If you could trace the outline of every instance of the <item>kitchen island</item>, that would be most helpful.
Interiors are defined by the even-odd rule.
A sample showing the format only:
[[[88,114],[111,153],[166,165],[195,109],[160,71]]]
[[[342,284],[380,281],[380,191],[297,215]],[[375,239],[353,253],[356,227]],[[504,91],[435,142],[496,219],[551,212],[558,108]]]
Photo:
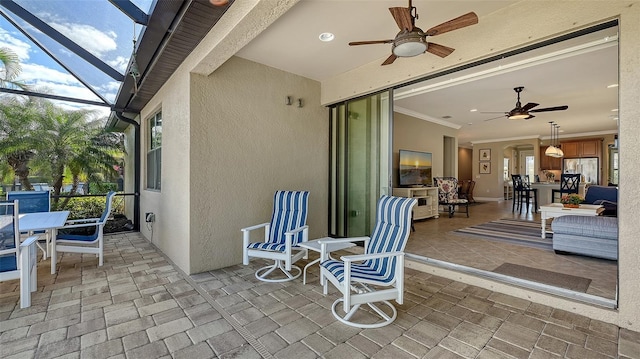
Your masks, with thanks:
[[[540,205],[545,205],[553,202],[552,194],[552,190],[560,190],[560,181],[556,182],[535,182],[531,183],[531,188],[538,190],[538,197]],[[579,195],[585,197],[585,189],[587,184],[581,182],[579,185]]]

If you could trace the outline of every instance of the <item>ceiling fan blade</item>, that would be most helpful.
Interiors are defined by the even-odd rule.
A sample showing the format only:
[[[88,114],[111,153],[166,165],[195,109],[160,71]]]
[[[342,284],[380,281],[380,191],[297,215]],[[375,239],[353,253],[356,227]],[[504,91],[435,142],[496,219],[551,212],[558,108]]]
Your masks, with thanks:
[[[410,8],[398,7],[393,7],[389,9],[400,30],[412,31],[414,26],[413,23],[413,18],[410,12]]]
[[[552,107],[539,109],[528,111],[531,112],[545,112],[554,111],[567,110],[569,106],[565,105],[563,106]]]
[[[392,54],[380,65],[382,66],[391,64],[396,60],[397,56],[393,54]]]
[[[362,41],[350,42],[349,45],[350,46],[364,45],[373,44],[385,44],[392,43],[393,41],[393,39],[388,39],[390,40],[378,40],[366,41]]]
[[[524,106],[523,106],[521,110],[525,112],[526,112],[535,107],[539,105],[540,104],[534,103],[528,103]]]
[[[484,120],[486,123],[486,121],[490,121],[501,118],[503,118],[507,115],[502,115],[500,116]]]
[[[429,42],[427,46],[427,50],[426,51],[433,54],[443,58],[451,54],[455,49],[441,45],[434,43]]]
[[[473,11],[443,23],[435,26],[426,31],[425,34],[428,36],[434,36],[465,27],[468,26],[473,25],[478,23],[478,19],[477,15]]]

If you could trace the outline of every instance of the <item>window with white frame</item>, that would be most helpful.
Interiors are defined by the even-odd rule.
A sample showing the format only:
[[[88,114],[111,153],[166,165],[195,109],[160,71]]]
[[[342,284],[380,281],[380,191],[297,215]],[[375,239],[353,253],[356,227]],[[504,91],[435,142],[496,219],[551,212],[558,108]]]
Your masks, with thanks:
[[[147,156],[147,189],[160,190],[161,188],[161,156],[162,134],[162,113],[160,110],[148,120],[148,127]]]

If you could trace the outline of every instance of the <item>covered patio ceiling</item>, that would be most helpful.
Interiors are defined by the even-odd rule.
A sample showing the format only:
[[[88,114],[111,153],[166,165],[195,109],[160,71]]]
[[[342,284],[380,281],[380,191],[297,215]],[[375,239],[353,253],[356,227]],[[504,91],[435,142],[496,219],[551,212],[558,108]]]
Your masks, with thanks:
[[[77,0],[55,1],[21,0],[0,0],[0,47],[8,48],[18,55],[23,70],[19,79],[29,88],[2,87],[1,92],[50,98],[64,106],[73,108],[86,107],[99,108],[104,115],[115,112],[129,114],[137,114],[215,24],[233,2],[221,7],[211,5],[208,0],[110,0],[88,1]],[[109,125],[121,131],[127,124],[112,118]]]

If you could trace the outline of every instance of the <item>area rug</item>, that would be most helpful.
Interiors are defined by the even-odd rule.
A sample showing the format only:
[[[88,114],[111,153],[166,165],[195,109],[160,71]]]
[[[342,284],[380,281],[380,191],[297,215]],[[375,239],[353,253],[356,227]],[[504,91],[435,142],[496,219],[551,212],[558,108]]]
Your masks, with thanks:
[[[544,270],[510,263],[504,263],[492,271],[493,272],[540,283],[585,293],[591,283],[591,279]]]
[[[455,233],[480,237],[483,239],[505,242],[519,245],[548,250],[552,250],[552,234],[547,232],[545,240],[541,238],[541,226],[540,222],[526,221],[514,219],[501,219],[456,230],[453,232]]]

